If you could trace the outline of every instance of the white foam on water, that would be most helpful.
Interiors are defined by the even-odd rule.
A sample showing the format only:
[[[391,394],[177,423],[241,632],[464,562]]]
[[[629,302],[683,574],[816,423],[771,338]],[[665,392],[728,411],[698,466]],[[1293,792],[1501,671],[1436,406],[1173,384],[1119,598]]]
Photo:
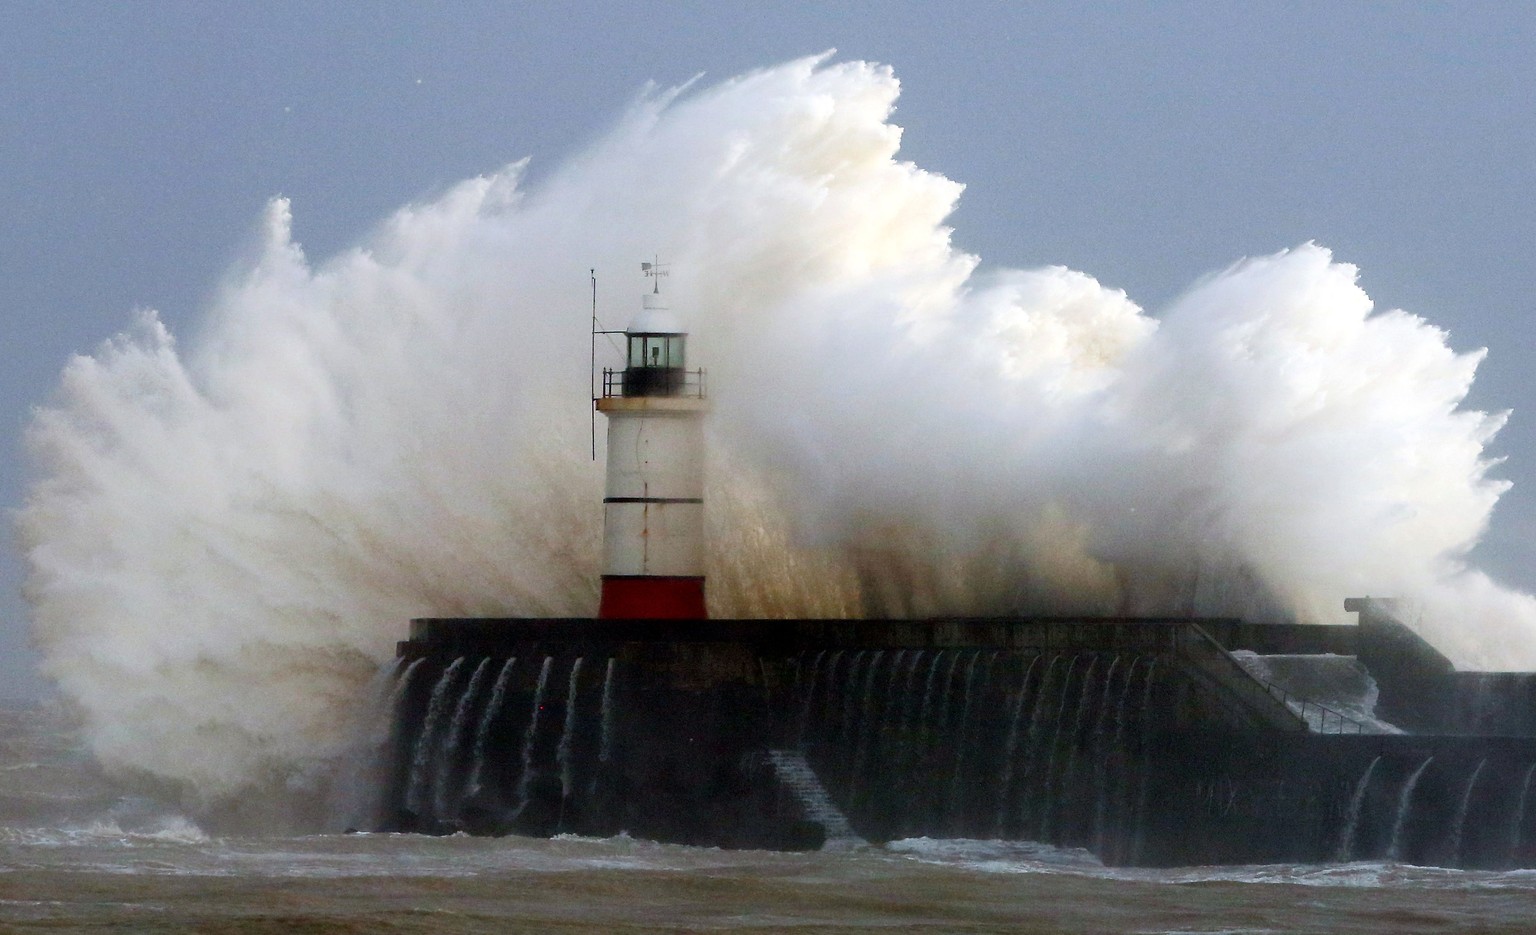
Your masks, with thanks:
[[[972,839],[939,839],[920,837],[889,842],[883,846],[883,851],[923,862],[961,866],[980,872],[995,873],[1029,873],[1102,870],[1103,866],[1096,856],[1084,848],[1066,848],[1037,842]]]
[[[190,844],[204,844],[213,840],[193,822],[180,816],[166,816],[141,827],[131,826],[126,828],[115,819],[103,818],[78,825],[67,825],[60,827],[0,827],[0,843],[43,847],[63,847],[119,845],[124,846],[159,843]]]
[[[1375,889],[1481,889],[1529,891],[1536,883],[1536,870],[1496,871],[1425,867],[1382,861],[1362,861],[1339,864],[1288,864],[1146,868],[1104,866],[1091,852],[1076,848],[1061,848],[1033,842],[915,838],[890,842],[872,854],[884,853],[911,860],[989,874],[1072,874],[1082,876],[1169,885],[1224,883]]]

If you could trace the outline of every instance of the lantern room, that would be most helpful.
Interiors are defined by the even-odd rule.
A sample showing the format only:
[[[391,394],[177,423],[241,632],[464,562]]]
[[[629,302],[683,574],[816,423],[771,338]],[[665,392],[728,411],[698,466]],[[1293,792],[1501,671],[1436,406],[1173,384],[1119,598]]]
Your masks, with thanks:
[[[689,381],[685,365],[686,336],[679,320],[666,307],[660,295],[648,294],[643,297],[643,308],[626,330],[627,350],[627,365],[622,378],[622,395],[628,397],[685,395]]]
[[[644,294],[642,308],[623,333],[626,341],[626,367],[622,370],[603,369],[603,397],[687,397],[700,398],[704,396],[704,372],[700,369],[689,370],[686,366],[686,348],[688,336],[677,316],[673,314],[659,294]]]

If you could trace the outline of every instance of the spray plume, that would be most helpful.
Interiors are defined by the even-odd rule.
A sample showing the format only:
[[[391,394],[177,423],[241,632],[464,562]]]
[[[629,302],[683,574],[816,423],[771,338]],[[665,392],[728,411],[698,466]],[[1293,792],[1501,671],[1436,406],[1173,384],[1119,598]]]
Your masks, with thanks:
[[[715,616],[1072,612],[1236,613],[1255,618],[1341,623],[1344,596],[1395,595],[1416,601],[1419,628],[1461,663],[1536,667],[1536,602],[1463,565],[1505,485],[1488,478],[1484,448],[1502,418],[1459,409],[1482,354],[1454,354],[1441,331],[1402,311],[1375,312],[1351,268],[1314,244],[1242,262],[1200,281],[1157,319],[1089,276],[1059,267],[979,273],[944,226],[961,186],[896,158],[901,130],[888,122],[899,86],[887,68],[815,57],[743,76],[709,89],[647,95],[598,143],[529,189],[520,163],[399,211],[359,247],[313,267],[291,238],[288,202],[270,204],[259,257],[232,274],[194,342],[181,347],[151,312],[93,355],[74,358],[27,433],[36,476],[19,517],[35,631],[49,674],[82,714],[95,755],[119,774],[156,780],[204,817],[232,816],[260,803],[316,801],[369,681],[413,615],[590,615],[596,607],[601,475],[586,453],[585,269],[622,270],[657,251],[672,261],[671,301],[691,325],[694,361],[712,371],[711,601]],[[622,323],[630,305],[615,301],[604,313]]]

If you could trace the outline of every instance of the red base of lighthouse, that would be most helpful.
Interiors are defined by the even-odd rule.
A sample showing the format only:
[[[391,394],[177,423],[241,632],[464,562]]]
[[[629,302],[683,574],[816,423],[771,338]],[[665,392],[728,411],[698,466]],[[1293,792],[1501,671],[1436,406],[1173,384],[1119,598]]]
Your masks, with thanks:
[[[704,577],[612,576],[604,575],[603,579],[598,619],[707,619],[704,597]]]

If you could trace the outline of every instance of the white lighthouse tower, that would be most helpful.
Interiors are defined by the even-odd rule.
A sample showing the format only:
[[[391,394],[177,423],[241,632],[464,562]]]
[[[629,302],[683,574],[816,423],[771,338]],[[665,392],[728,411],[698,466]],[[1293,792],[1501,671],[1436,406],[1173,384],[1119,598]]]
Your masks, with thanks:
[[[659,280],[663,274],[659,264],[646,263],[641,267],[656,283],[643,298],[642,309],[625,331],[627,364],[623,371],[604,370],[603,395],[595,400],[596,409],[608,418],[606,486],[604,504],[604,559],[599,619],[705,619],[703,555],[703,417],[708,408],[704,395],[703,371],[686,369],[686,333],[659,293]]]

